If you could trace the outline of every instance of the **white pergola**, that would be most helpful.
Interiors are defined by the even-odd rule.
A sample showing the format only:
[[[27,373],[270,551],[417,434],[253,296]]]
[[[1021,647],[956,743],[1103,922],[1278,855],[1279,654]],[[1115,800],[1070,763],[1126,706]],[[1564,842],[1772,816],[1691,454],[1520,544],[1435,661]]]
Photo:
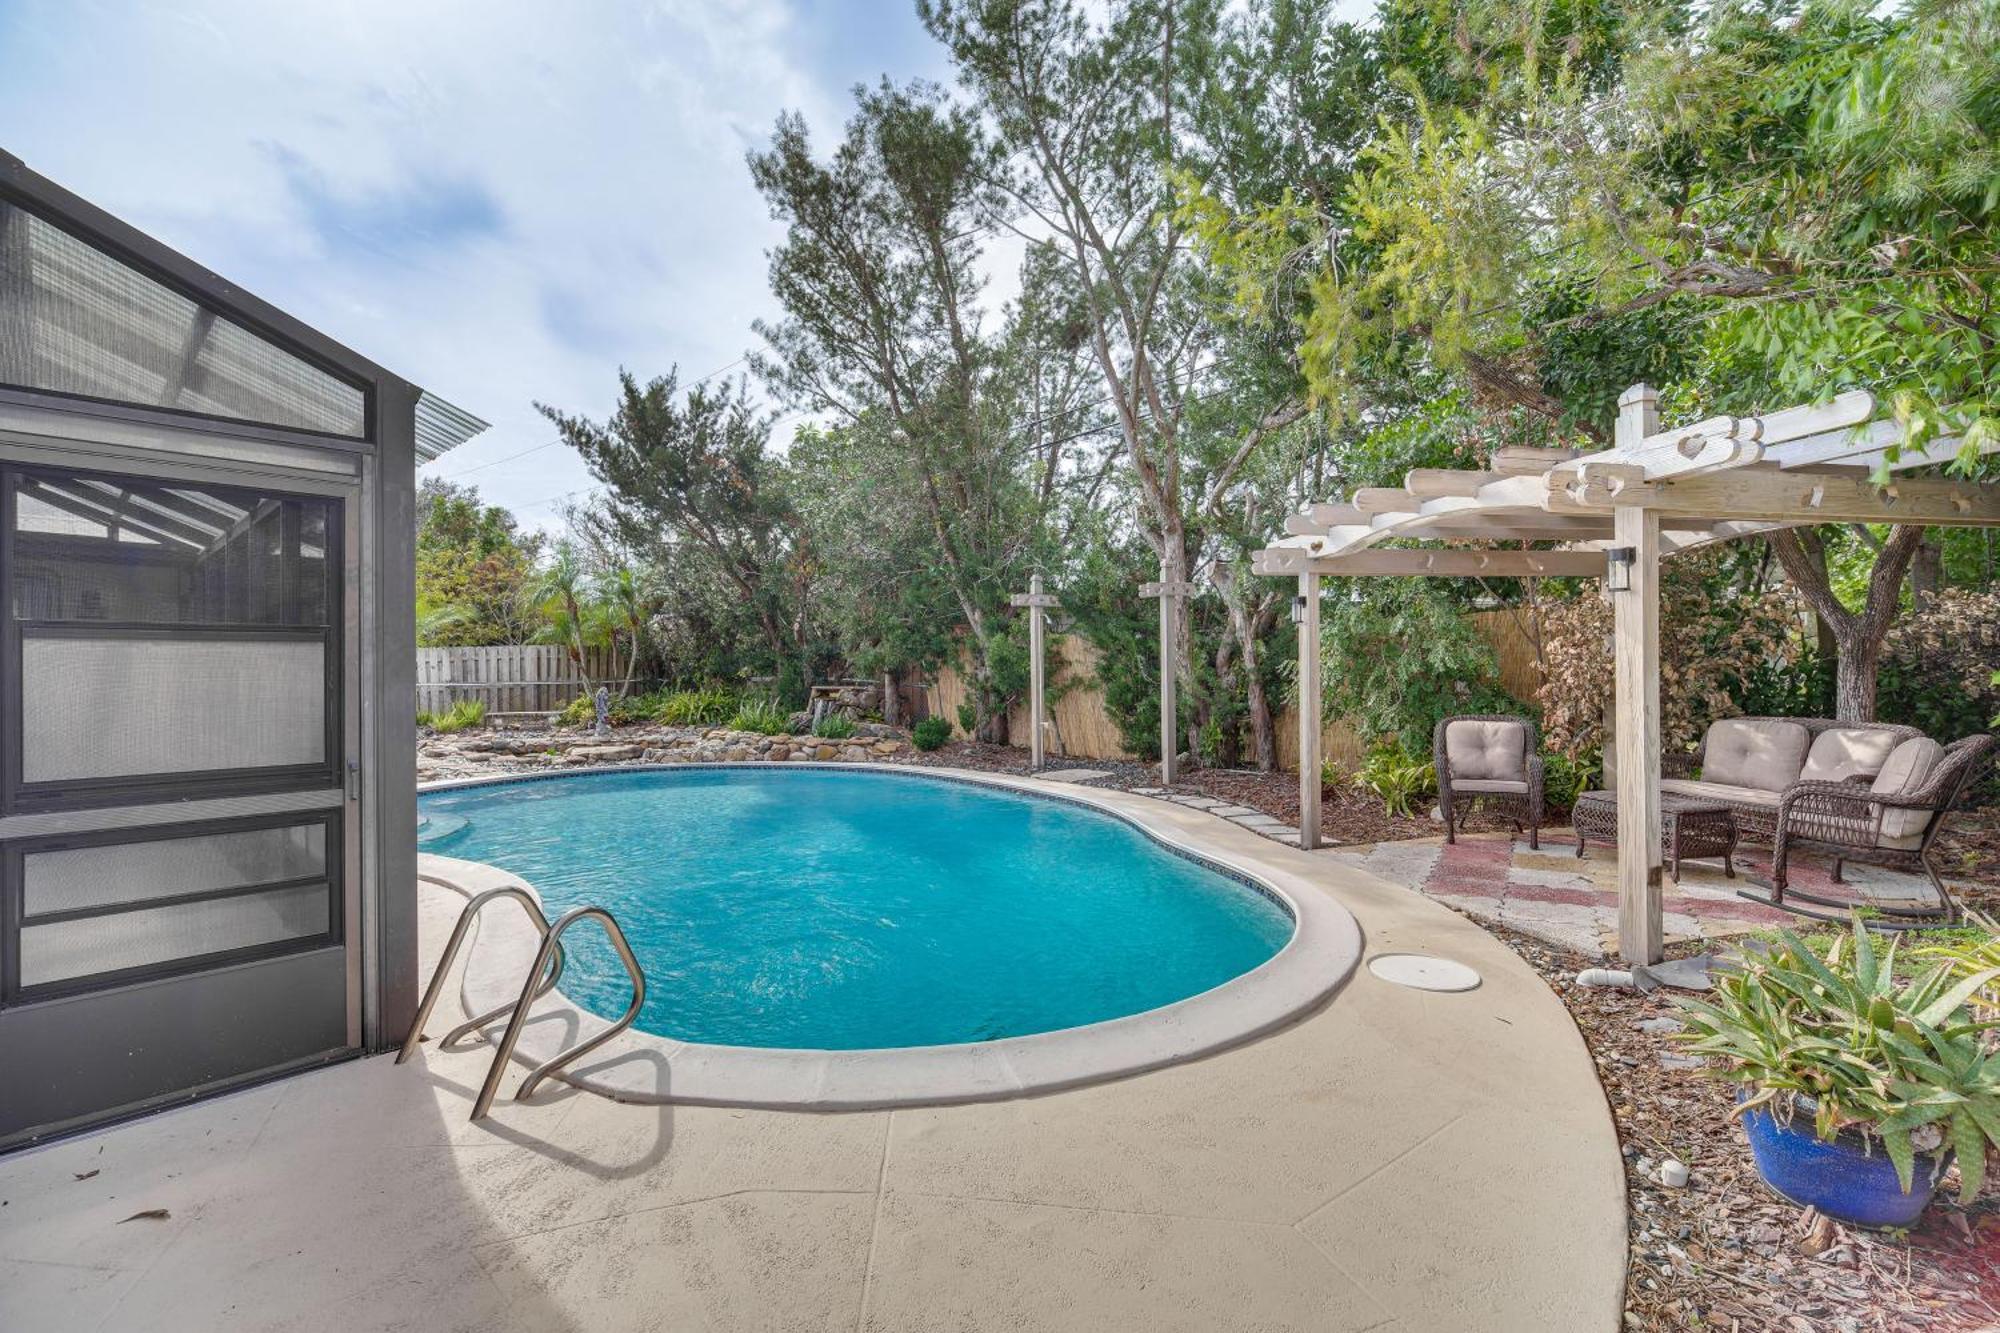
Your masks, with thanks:
[[[1319,643],[1320,579],[1325,576],[1600,577],[1612,594],[1615,629],[1615,726],[1620,950],[1628,962],[1651,963],[1662,958],[1662,861],[1659,800],[1658,573],[1660,558],[1704,544],[1779,528],[1846,522],[2000,527],[2000,487],[1946,478],[1900,475],[1951,460],[1960,441],[1947,438],[1888,457],[1902,437],[1896,422],[1875,420],[1875,399],[1863,391],[1758,417],[1720,417],[1662,430],[1654,390],[1638,384],[1621,395],[1613,448],[1596,453],[1511,447],[1497,450],[1486,471],[1414,470],[1401,488],[1363,488],[1341,503],[1317,504],[1286,521],[1287,534],[1254,556],[1255,573],[1299,579],[1300,835],[1306,849],[1319,845],[1321,717]],[[1561,543],[1555,549],[1525,549],[1525,543]]]

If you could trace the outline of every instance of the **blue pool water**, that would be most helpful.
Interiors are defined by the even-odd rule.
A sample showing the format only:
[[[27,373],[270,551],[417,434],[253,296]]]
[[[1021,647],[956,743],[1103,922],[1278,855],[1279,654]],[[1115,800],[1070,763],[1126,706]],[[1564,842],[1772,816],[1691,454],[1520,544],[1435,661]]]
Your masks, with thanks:
[[[498,865],[536,885],[553,915],[593,901],[618,916],[648,976],[649,995],[639,1026],[670,1037],[729,1045],[845,1049],[973,1042],[1079,1026],[1157,1007],[1216,986],[1272,957],[1292,934],[1289,914],[1253,889],[1158,846],[1127,823],[1074,805],[934,779],[868,772],[739,768],[588,774],[427,794],[420,799],[422,849]],[[588,922],[564,937],[576,941],[562,987],[577,1002],[608,1017],[622,1013],[631,992],[621,967]]]

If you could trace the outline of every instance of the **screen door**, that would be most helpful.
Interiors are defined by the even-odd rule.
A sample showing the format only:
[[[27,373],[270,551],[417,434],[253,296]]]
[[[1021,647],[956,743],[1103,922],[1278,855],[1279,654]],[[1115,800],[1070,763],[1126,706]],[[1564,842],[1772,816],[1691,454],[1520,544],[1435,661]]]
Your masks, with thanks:
[[[0,1146],[309,1061],[356,1044],[347,769],[347,498],[261,486],[0,464],[0,575],[8,612],[0,624],[0,1061],[15,1075],[0,1105]]]

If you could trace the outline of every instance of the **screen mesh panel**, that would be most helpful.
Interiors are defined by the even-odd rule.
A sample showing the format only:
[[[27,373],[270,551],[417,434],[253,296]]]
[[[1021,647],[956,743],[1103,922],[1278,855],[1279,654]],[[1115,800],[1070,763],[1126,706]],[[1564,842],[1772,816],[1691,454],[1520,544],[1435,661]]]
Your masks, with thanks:
[[[0,199],[0,383],[361,438],[365,433],[365,393],[24,210]]]
[[[317,822],[295,826],[219,832],[186,837],[30,852],[22,857],[23,913],[28,917],[108,906],[140,904],[156,899],[198,892],[236,889],[291,880],[327,877],[326,824]]]
[[[328,626],[337,566],[330,557],[333,502],[224,488],[200,489],[138,479],[22,472],[15,485],[11,578],[13,615],[20,620],[198,626],[261,625],[313,628]]]
[[[331,901],[327,886],[313,885],[121,913],[115,915],[24,925],[19,935],[20,985],[28,987],[329,934]]]
[[[327,646],[318,640],[120,638],[27,636],[22,644],[22,778],[27,783],[326,763]]]

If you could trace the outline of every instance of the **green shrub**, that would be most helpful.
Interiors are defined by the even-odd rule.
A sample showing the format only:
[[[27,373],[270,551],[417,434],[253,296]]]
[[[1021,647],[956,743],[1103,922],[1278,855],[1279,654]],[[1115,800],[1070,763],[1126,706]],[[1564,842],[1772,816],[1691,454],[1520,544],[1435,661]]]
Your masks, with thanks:
[[[1370,754],[1354,777],[1355,784],[1381,798],[1388,813],[1396,817],[1413,818],[1416,814],[1414,802],[1435,789],[1435,771],[1431,761],[1411,758],[1397,747],[1385,747]]]
[[[952,728],[945,718],[932,716],[917,722],[911,730],[912,744],[920,751],[929,752],[939,749],[950,739]]]
[[[573,699],[557,714],[557,721],[560,725],[571,726],[589,725],[595,722],[595,709],[593,699],[585,693]]]
[[[1580,795],[1592,789],[1602,774],[1602,751],[1593,747],[1579,757],[1574,758],[1559,751],[1545,754],[1544,788],[1547,799],[1552,804],[1567,808],[1573,806]]]
[[[484,700],[466,699],[455,702],[446,710],[436,713],[418,713],[417,718],[418,725],[427,726],[442,734],[453,734],[483,724],[486,718],[488,709]]]
[[[734,716],[739,706],[736,696],[726,689],[707,688],[700,690],[685,690],[659,696],[652,714],[657,721],[669,725],[719,725]]]
[[[852,719],[841,713],[829,712],[812,727],[812,734],[818,737],[837,740],[850,738],[856,734],[857,725]]]
[[[773,700],[743,700],[727,724],[731,729],[769,735],[784,734],[788,729],[789,714]]]
[[[1707,1072],[1745,1087],[1736,1113],[1766,1106],[1780,1121],[1810,1113],[1818,1137],[1829,1141],[1847,1127],[1881,1140],[1906,1192],[1912,1188],[1915,1152],[1954,1148],[1961,1173],[1960,1200],[1969,1201],[1981,1187],[1989,1144],[2000,1145],[2000,1064],[1984,1046],[1994,1022],[1969,1004],[2000,975],[1987,959],[1965,950],[1907,981],[1899,974],[1893,941],[1881,956],[1864,921],[1857,915],[1849,934],[1836,937],[1823,959],[1789,930],[1768,953],[1745,952],[1740,970],[1717,974],[1712,1001],[1676,998],[1688,1017],[1688,1029],[1676,1036],[1715,1062]]]
[[[960,703],[957,709],[957,717],[960,729],[970,736],[975,735],[977,731],[978,715],[976,707],[971,701],[967,700]]]
[[[1449,715],[1511,712],[1519,707],[1500,689],[1495,651],[1453,601],[1423,580],[1355,580],[1355,587],[1327,599],[1323,606],[1322,649],[1325,704],[1330,715],[1353,718],[1364,740],[1415,754],[1428,752],[1436,722]]]

